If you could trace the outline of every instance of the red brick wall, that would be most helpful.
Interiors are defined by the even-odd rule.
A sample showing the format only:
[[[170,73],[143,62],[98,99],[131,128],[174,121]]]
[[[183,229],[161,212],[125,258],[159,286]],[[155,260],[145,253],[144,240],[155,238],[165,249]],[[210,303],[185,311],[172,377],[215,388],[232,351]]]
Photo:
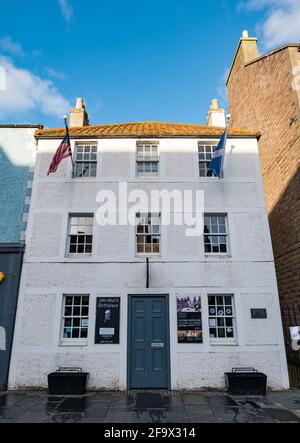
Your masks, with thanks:
[[[259,141],[260,159],[263,178],[272,239],[280,297],[282,301],[300,302],[300,130],[300,110],[298,97],[292,86],[292,75],[291,54],[294,63],[298,58],[300,66],[300,55],[297,48],[292,47],[284,49],[250,64],[244,66],[244,56],[241,49],[237,55],[228,83],[229,111],[231,115],[230,126],[235,128],[258,129],[262,135]]]

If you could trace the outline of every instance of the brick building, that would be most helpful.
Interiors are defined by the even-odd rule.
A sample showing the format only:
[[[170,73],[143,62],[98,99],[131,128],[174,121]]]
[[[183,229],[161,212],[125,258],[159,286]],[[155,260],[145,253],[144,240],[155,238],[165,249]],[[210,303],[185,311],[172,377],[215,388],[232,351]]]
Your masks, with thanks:
[[[265,193],[275,259],[280,298],[284,302],[300,302],[300,167],[300,84],[299,80],[300,72],[300,44],[287,44],[259,57],[257,46],[257,38],[248,38],[248,34],[245,30],[239,44],[228,76],[227,83],[229,102],[229,111],[231,115],[230,125],[234,127],[247,128],[254,128],[260,131],[261,135],[259,142],[260,159],[263,176]]]

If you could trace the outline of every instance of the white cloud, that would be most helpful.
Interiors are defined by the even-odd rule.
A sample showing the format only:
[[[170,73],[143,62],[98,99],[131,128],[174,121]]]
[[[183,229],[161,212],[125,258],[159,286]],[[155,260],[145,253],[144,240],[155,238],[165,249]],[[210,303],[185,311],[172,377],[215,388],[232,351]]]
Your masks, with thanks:
[[[46,80],[34,74],[30,71],[26,69],[18,68],[10,58],[0,56],[0,66],[5,69],[6,79],[6,90],[0,90],[0,119],[18,116],[29,116],[31,112],[38,111],[46,115],[61,116],[70,110],[71,107],[69,103],[59,92],[52,81]]]
[[[13,40],[10,36],[6,36],[1,38],[0,39],[0,49],[1,51],[14,56],[20,55],[24,55],[24,51],[21,44],[19,42],[13,41]]]
[[[258,23],[257,27],[257,31],[263,40],[263,45],[265,49],[273,48],[282,44],[300,41],[300,0],[249,0],[247,1],[242,1],[239,6],[240,9],[245,9],[250,11],[266,9],[266,15],[264,20]]]
[[[50,67],[46,67],[45,70],[49,76],[59,80],[64,80],[65,78],[65,74]]]
[[[69,2],[69,0],[58,0],[58,2],[60,9],[62,15],[64,19],[65,19],[67,23],[70,23],[73,18],[73,11],[72,7]]]

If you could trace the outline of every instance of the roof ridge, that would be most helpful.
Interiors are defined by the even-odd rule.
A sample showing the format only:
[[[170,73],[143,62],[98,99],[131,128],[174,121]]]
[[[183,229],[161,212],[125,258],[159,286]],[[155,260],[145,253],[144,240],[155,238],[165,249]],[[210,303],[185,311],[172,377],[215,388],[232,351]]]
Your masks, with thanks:
[[[212,135],[219,136],[224,132],[224,127],[210,126],[209,125],[172,122],[148,121],[142,122],[125,122],[119,123],[94,125],[90,126],[72,127],[68,130],[73,137],[88,136],[102,136],[106,137],[113,136],[127,137],[131,136],[136,137],[145,137],[160,136],[164,137],[173,136],[191,136]],[[65,129],[63,128],[49,128],[47,129],[36,131],[36,136],[56,136],[61,137]],[[229,128],[229,135],[247,135],[252,136],[258,134],[258,131],[238,128]]]

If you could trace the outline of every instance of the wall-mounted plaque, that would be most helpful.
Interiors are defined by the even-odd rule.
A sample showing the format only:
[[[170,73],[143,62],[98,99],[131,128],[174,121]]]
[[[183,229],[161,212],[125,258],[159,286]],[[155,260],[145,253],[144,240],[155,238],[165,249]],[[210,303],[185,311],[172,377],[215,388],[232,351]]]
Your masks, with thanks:
[[[95,344],[119,344],[119,335],[120,313],[120,297],[98,297],[96,303],[96,316],[95,339]]]
[[[266,319],[267,317],[267,310],[264,308],[252,308],[251,311],[251,318],[254,319]]]
[[[202,343],[202,332],[201,309],[201,300],[200,296],[186,296],[184,297],[177,297],[177,327],[178,343]]]

